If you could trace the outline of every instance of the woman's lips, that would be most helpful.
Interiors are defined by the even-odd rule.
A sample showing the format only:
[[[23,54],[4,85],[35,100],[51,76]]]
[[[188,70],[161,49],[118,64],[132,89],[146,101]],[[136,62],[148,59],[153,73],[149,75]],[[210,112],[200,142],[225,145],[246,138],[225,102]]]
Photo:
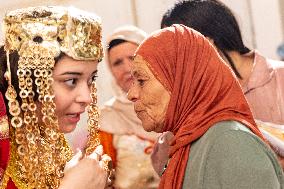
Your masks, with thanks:
[[[74,114],[67,114],[66,119],[67,117],[68,122],[72,123],[76,123],[80,121],[80,114],[78,113]]]

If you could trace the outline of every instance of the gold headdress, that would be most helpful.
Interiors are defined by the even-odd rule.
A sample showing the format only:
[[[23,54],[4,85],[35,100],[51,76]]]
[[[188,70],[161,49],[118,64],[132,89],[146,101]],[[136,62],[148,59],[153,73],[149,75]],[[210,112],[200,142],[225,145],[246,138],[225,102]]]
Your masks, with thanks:
[[[103,54],[101,40],[101,27],[100,20],[97,16],[73,8],[55,7],[32,7],[13,11],[6,15],[4,19],[5,47],[7,54],[7,71],[5,75],[8,81],[8,88],[5,95],[9,102],[8,104],[11,117],[11,124],[13,128],[10,132],[12,144],[11,151],[11,160],[8,166],[6,173],[2,181],[11,177],[18,188],[57,188],[59,185],[59,180],[63,175],[63,169],[66,162],[71,155],[67,144],[62,133],[59,132],[57,116],[55,114],[54,94],[51,86],[53,82],[52,75],[56,57],[63,53],[77,60],[94,60],[101,61]],[[96,91],[95,83],[93,83],[91,96],[92,102],[88,111],[89,115],[89,139],[86,153],[91,153],[99,143],[97,135],[98,117]],[[9,54],[15,50],[19,55],[17,75],[19,82],[19,95],[12,84],[9,56]],[[42,121],[39,121],[38,112],[42,113]],[[39,103],[41,108],[37,107]],[[18,94],[20,98],[16,98]]]

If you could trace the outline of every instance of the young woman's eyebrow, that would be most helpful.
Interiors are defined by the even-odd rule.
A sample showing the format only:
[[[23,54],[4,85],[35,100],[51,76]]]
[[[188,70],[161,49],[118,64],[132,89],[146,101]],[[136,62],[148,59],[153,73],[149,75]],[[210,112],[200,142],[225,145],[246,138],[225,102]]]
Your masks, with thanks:
[[[97,75],[98,74],[98,70],[96,70],[90,75]]]
[[[79,75],[79,76],[83,74],[80,72],[71,72],[67,71],[69,72],[64,72],[58,75]]]
[[[65,75],[75,75],[80,76],[84,74],[82,72],[78,72],[68,71],[67,72],[63,72],[63,73],[57,75],[62,75],[60,76]],[[98,70],[96,70],[90,75],[94,75],[98,73]]]

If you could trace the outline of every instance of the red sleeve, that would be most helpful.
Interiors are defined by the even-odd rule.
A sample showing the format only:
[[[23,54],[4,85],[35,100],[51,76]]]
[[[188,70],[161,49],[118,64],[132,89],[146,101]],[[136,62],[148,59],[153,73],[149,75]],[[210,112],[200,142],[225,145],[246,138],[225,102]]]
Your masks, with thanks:
[[[8,119],[6,113],[6,108],[4,100],[2,95],[0,92],[0,180],[1,180],[7,167],[9,159],[10,150],[9,131],[9,126]],[[14,184],[11,179],[10,179],[7,185],[7,189],[16,189],[15,185]]]
[[[10,146],[9,139],[9,128],[8,119],[6,113],[6,108],[2,94],[1,92],[0,95],[0,169],[2,169],[2,170],[0,173],[0,177],[2,177],[1,173],[2,171],[6,169],[8,163]]]
[[[10,179],[7,185],[7,188],[5,189],[17,189],[17,188],[11,179]]]

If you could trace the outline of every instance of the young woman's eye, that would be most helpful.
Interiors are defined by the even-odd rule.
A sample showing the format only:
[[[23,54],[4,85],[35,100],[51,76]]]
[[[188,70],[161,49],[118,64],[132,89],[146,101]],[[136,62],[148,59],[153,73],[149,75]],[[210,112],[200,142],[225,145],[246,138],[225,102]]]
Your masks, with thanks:
[[[89,80],[88,85],[91,85],[93,81],[94,82],[95,82],[97,77],[99,77],[97,75],[93,75],[91,79]]]
[[[68,79],[64,81],[65,83],[66,84],[71,87],[75,86],[77,82],[77,79],[73,78],[74,79]]]
[[[93,75],[95,76],[92,76],[92,81],[96,81],[96,80],[98,76],[97,75]]]

